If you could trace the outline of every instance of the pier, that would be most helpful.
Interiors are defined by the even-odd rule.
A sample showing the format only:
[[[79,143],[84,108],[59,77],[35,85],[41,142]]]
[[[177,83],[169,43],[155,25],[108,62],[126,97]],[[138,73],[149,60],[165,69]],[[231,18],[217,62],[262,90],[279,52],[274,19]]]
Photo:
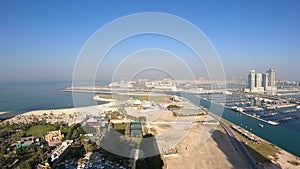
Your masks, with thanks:
[[[259,138],[253,134],[246,130],[245,130],[242,128],[238,126],[232,125],[234,126],[231,126],[232,129],[248,139],[249,140],[256,144],[259,144],[261,142]]]
[[[300,118],[300,99],[294,98],[289,98],[281,96],[260,94],[256,93],[248,93],[240,91],[234,90],[230,90],[232,94],[228,95],[224,95],[225,99],[220,101],[219,100],[215,101],[209,98],[211,97],[203,95],[199,97],[207,101],[213,102],[213,103],[223,107],[237,112],[265,123],[272,125],[278,125],[281,123],[290,122],[288,121],[296,120]]]

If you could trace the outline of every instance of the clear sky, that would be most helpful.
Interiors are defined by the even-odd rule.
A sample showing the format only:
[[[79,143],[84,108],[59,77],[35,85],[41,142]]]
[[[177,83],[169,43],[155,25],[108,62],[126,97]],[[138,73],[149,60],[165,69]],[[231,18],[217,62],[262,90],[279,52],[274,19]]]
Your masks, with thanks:
[[[194,24],[207,35],[217,50],[224,66],[226,75],[229,79],[233,76],[246,76],[249,69],[255,69],[260,72],[264,72],[269,66],[276,67],[278,79],[295,80],[300,81],[300,69],[300,0],[253,0],[249,1],[211,0],[204,2],[196,0],[192,1],[163,0],[109,1],[90,0],[86,1],[40,0],[32,1],[0,0],[0,82],[41,81],[68,81],[72,79],[73,68],[80,50],[91,35],[100,28],[113,20],[126,15],[141,12],[161,12],[173,14],[185,19]],[[112,54],[107,60],[113,64],[115,60]],[[146,37],[147,47],[152,47],[150,41]]]

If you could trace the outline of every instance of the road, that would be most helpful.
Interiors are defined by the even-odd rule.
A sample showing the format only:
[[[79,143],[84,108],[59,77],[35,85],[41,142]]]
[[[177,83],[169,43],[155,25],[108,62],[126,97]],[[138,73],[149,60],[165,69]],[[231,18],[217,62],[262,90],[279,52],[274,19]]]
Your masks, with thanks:
[[[249,153],[246,148],[243,144],[235,135],[231,129],[231,128],[221,121],[221,117],[217,116],[206,110],[205,112],[212,117],[219,121],[221,126],[222,126],[230,138],[235,148],[237,148],[237,149],[240,154],[244,159],[244,160],[248,162],[249,168],[256,169],[260,169],[260,168],[256,163],[256,162],[253,158]]]

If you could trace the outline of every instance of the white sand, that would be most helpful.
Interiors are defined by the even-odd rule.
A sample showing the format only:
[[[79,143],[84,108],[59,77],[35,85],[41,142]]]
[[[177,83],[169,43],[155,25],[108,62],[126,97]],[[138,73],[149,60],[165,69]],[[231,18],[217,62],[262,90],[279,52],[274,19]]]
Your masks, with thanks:
[[[24,113],[13,117],[4,121],[9,121],[10,123],[14,123],[23,122],[28,123],[35,119],[33,118],[41,119],[47,117],[48,117],[47,121],[52,122],[64,121],[70,124],[75,123],[77,123],[83,120],[88,116],[86,115],[97,115],[101,114],[106,111],[113,110],[117,109],[114,107],[116,103],[115,102],[111,102],[106,104],[91,106],[84,107],[70,108],[61,109],[45,110],[37,110]],[[71,116],[76,116],[73,118],[68,118]]]
[[[0,112],[0,115],[5,114],[10,112]]]
[[[22,116],[37,115],[50,114],[50,113],[57,114],[64,113],[69,114],[73,114],[75,112],[83,113],[87,113],[90,114],[95,113],[107,108],[108,107],[112,106],[115,104],[112,102],[106,104],[91,106],[84,107],[70,108],[61,109],[45,110],[37,110],[28,112],[21,114]]]

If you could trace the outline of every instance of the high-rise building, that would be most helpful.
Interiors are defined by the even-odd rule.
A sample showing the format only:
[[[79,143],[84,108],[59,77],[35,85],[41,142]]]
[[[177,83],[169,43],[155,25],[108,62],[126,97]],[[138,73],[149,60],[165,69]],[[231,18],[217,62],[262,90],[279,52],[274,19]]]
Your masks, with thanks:
[[[260,88],[258,87],[262,87],[262,74],[261,73],[257,73],[256,76],[255,83],[255,87]]]
[[[269,84],[268,80],[269,78],[269,77],[268,73],[266,73],[262,75],[262,85],[264,88],[264,90],[266,90]]]
[[[257,73],[256,75],[255,70],[250,70],[248,76],[248,88],[247,90],[254,93],[263,93],[272,94],[276,94],[277,90],[275,79],[275,69],[273,68],[271,68],[267,70],[265,74]]]
[[[266,73],[268,73],[268,86],[276,87],[274,86],[276,86],[275,77],[275,69],[274,68],[270,68],[269,71],[268,69]]]
[[[254,90],[255,86],[255,70],[250,70],[248,76],[248,87],[250,90]]]
[[[273,68],[271,68],[266,71],[267,81],[267,86],[265,88],[266,93],[269,94],[276,94],[277,90],[275,78],[275,69]]]

